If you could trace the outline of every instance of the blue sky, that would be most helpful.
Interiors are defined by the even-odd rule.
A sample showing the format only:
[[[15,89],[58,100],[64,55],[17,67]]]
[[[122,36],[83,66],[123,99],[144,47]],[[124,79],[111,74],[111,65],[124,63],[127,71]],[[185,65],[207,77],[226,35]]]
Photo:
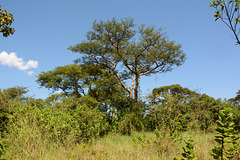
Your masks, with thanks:
[[[215,98],[228,98],[235,97],[236,93],[240,88],[240,76],[239,72],[240,64],[240,46],[235,46],[235,41],[231,32],[221,21],[215,22],[213,16],[214,10],[208,7],[211,0],[203,0],[199,1],[189,0],[180,1],[176,0],[123,0],[119,1],[115,0],[44,0],[39,1],[33,0],[2,0],[0,5],[9,12],[13,14],[15,20],[13,26],[16,30],[15,34],[5,38],[0,36],[0,53],[11,54],[12,59],[16,61],[11,68],[6,64],[0,63],[0,88],[4,89],[15,86],[25,86],[30,90],[29,95],[38,98],[46,98],[51,92],[46,89],[40,88],[36,81],[36,75],[43,71],[48,71],[54,69],[55,67],[73,63],[74,59],[78,58],[81,54],[73,53],[67,49],[70,45],[74,45],[81,42],[86,39],[85,34],[90,30],[94,20],[108,20],[114,17],[119,19],[127,17],[133,17],[137,25],[145,24],[150,25],[154,24],[157,28],[166,27],[165,31],[171,40],[175,40],[178,44],[182,44],[182,50],[186,53],[187,57],[186,63],[170,72],[141,78],[141,88],[142,96],[144,96],[154,88],[167,85],[178,84],[200,92],[205,93]]]

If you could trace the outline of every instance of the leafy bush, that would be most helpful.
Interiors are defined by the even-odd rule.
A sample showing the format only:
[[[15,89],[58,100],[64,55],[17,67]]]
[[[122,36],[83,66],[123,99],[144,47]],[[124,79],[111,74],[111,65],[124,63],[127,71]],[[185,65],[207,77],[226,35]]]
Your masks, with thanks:
[[[44,137],[49,140],[52,141],[64,143],[70,138],[75,142],[86,141],[90,141],[95,138],[97,138],[107,132],[108,123],[106,121],[106,115],[100,112],[98,108],[93,108],[85,106],[77,105],[75,109],[69,109],[68,107],[64,110],[49,106],[43,108],[39,108],[36,106],[32,106],[20,104],[16,104],[14,107],[16,111],[10,116],[9,127],[11,131],[16,131],[24,125],[35,126],[36,129],[40,131],[42,137]]]
[[[144,129],[144,118],[145,120],[144,113],[144,104],[140,102],[136,102],[130,101],[130,107],[125,110],[120,110],[118,115],[119,119],[118,126],[119,131],[124,134],[132,134],[133,131],[143,131]]]
[[[124,134],[130,134],[128,135],[132,134],[133,131],[139,131],[144,130],[144,125],[142,121],[142,117],[141,117],[137,114],[133,112],[131,113],[129,113],[125,114],[121,121],[119,123],[119,131]]]
[[[178,135],[178,132],[187,130],[187,127],[190,119],[188,112],[188,106],[183,103],[184,100],[180,98],[180,99],[175,97],[174,95],[168,94],[161,94],[162,97],[157,104],[153,103],[154,104],[150,105],[149,111],[150,116],[155,120],[156,128],[157,129],[166,129],[170,131],[170,133],[169,131],[171,137],[174,138]]]

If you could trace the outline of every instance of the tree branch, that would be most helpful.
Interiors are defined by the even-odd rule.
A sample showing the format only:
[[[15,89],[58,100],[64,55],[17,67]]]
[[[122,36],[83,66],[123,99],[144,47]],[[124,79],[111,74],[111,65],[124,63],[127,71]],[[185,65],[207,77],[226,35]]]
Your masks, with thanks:
[[[136,72],[127,64],[126,60],[122,58],[123,60],[124,65],[133,73],[136,74]]]
[[[135,76],[132,80],[131,87],[131,92],[133,90],[134,86],[134,82],[136,79],[136,78]]]
[[[115,69],[116,65],[117,64],[108,59],[102,54],[100,54],[103,59],[109,62],[114,66],[110,68],[112,68]]]

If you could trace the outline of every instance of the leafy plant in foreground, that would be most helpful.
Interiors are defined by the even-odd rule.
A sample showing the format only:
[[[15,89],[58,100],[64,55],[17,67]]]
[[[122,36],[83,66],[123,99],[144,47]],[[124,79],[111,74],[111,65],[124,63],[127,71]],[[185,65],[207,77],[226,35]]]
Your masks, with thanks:
[[[216,121],[216,122],[218,126],[216,129],[217,133],[215,136],[215,141],[221,145],[219,146],[214,146],[214,149],[213,147],[211,156],[212,155],[214,159],[222,159],[220,160],[229,159],[233,159],[237,152],[237,148],[238,146],[237,141],[239,138],[235,135],[237,134],[234,130],[233,114],[231,108],[227,108],[225,109],[220,111],[219,116],[219,120]]]
[[[183,158],[180,159],[182,160],[196,160],[198,159],[196,155],[194,154],[199,150],[194,150],[194,147],[196,143],[197,145],[196,141],[194,144],[194,140],[190,137],[188,141],[184,140],[184,141],[186,145],[186,147],[183,147],[183,151],[184,151],[182,154]],[[176,157],[174,157],[173,160],[178,160],[178,158]]]

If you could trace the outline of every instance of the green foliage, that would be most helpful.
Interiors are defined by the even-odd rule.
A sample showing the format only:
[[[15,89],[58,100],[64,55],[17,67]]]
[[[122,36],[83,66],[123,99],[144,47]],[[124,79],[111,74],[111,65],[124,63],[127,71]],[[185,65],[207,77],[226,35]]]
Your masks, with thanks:
[[[62,67],[63,66],[56,67],[53,71],[43,72],[40,74],[38,76],[37,82],[41,85],[39,86],[45,87],[54,91],[56,91],[60,90],[64,93],[61,93],[65,96],[76,96],[74,97],[79,98],[83,95],[80,94],[85,94],[84,91],[82,81],[79,81],[87,77],[87,73],[82,70],[81,66],[74,64],[71,65],[67,65]]]
[[[225,107],[231,107],[231,105],[227,102],[220,99],[217,99],[217,100],[205,94],[203,94],[190,100],[188,104],[187,104],[191,110],[190,112],[196,116],[194,116],[192,117],[192,121],[194,121],[199,124],[201,124],[197,126],[200,127],[201,130],[207,131],[210,129],[211,131],[211,127],[209,127],[214,125],[214,124],[218,119],[219,111]]]
[[[38,76],[37,82],[43,87],[45,87],[54,91],[62,91],[62,94],[54,94],[47,99],[48,103],[52,103],[57,101],[63,97],[71,97],[76,98],[80,100],[81,104],[86,104],[90,106],[94,106],[99,105],[102,110],[107,111],[109,105],[115,105],[117,101],[121,101],[125,97],[126,93],[124,91],[119,85],[117,80],[112,73],[107,70],[105,66],[99,65],[87,64],[81,65],[74,64],[58,67],[51,71],[41,73]]]
[[[221,0],[214,0],[212,1],[214,2],[210,3],[210,7],[213,7],[215,10],[215,15],[214,13],[215,21],[216,21],[219,19],[221,19],[229,28],[234,34],[236,41],[237,39],[237,44],[240,45],[239,30],[240,25],[239,27],[240,19],[240,9],[239,11],[240,4],[240,0],[225,0],[227,1]]]
[[[149,109],[150,110],[150,114],[155,121],[156,127],[156,129],[169,129],[170,133],[170,137],[174,138],[173,139],[177,137],[180,131],[183,131],[187,129],[188,119],[187,109],[185,105],[183,103],[183,99],[175,98],[178,97],[170,94],[162,94],[158,99],[158,103],[154,102],[152,104]]]
[[[144,130],[144,126],[142,120],[141,122],[141,117],[139,117],[139,115],[132,112],[133,113],[129,113],[125,114],[121,121],[120,120],[119,127],[119,131],[124,134],[130,134],[128,135],[132,134],[133,131],[139,131]]]
[[[28,98],[24,95],[29,92],[28,91],[27,87],[22,87],[16,86],[18,87],[13,87],[1,90],[0,88],[0,133],[6,132],[7,130],[7,128],[6,127],[9,120],[9,116],[7,116],[15,111],[13,110],[15,109],[11,108],[11,104],[20,103],[25,103],[24,101]]]
[[[142,148],[143,148],[152,143],[152,141],[148,138],[147,138],[146,134],[142,133],[144,134],[131,135],[133,136],[131,136],[133,141],[138,144],[140,144]]]
[[[184,141],[186,145],[186,147],[183,147],[184,153],[182,153],[182,157],[183,155],[184,159],[189,160],[196,160],[198,159],[195,154],[197,151],[198,150],[194,150],[195,143],[196,144],[198,144],[193,142],[195,141],[191,138],[190,137],[188,141],[184,140]]]
[[[236,106],[240,105],[240,90],[237,90],[239,91],[235,94],[237,94],[236,97],[235,97],[228,100]]]
[[[152,94],[148,95],[149,104],[146,110],[146,119],[149,121],[146,121],[146,125],[153,127],[151,130],[155,129],[169,129],[172,137],[176,137],[181,131],[185,131],[188,129],[198,129],[206,131],[204,132],[213,131],[214,128],[212,127],[218,119],[219,111],[224,108],[228,107],[232,108],[234,106],[228,101],[219,99],[215,99],[205,94],[199,94],[187,88],[184,88],[179,85],[172,85],[168,86],[165,86],[153,89]],[[236,114],[240,112],[235,113],[236,120],[240,117]]]
[[[88,40],[74,46],[70,46],[69,49],[74,52],[77,52],[83,55],[83,63],[87,62],[104,65],[106,67],[116,76],[123,89],[129,94],[129,98],[133,100],[133,90],[134,92],[134,97],[135,101],[138,101],[139,83],[141,76],[145,76],[157,73],[164,73],[172,70],[174,66],[179,66],[183,64],[186,58],[185,55],[181,49],[181,45],[176,45],[174,41],[169,41],[165,33],[162,32],[163,28],[157,29],[153,26],[147,27],[144,25],[139,26],[137,31],[133,22],[133,19],[129,18],[118,21],[114,18],[112,20],[96,22],[93,23],[92,31],[87,32],[87,39]],[[132,83],[130,87],[126,86],[125,81],[130,79]]]
[[[197,143],[194,143],[194,140],[190,137],[187,142],[185,139],[184,141],[186,145],[187,146],[183,147],[183,151],[184,151],[182,154],[183,158],[180,159],[182,160],[196,160],[198,159],[196,155],[196,152],[199,150],[195,150],[194,147]],[[173,160],[178,160],[178,158],[176,157],[174,157]]]
[[[10,27],[11,26],[13,21],[14,21],[13,15],[7,12],[7,10],[5,10],[1,9],[1,5],[0,8],[0,32],[2,32],[4,37],[8,37],[9,35],[14,33],[15,31],[15,29]]]
[[[240,90],[237,91],[239,92],[237,92],[235,97],[234,98],[230,98],[228,101],[232,104],[233,104],[234,108],[233,106],[233,115],[235,126],[236,129],[239,130],[240,130]]]
[[[167,119],[172,119],[178,118],[177,116],[183,120],[178,119],[181,121],[181,122],[183,126],[182,127],[186,129],[187,122],[190,118],[188,113],[191,112],[191,106],[189,105],[191,101],[195,98],[201,96],[197,93],[187,88],[184,88],[177,84],[175,85],[165,86],[153,89],[152,93],[153,94],[148,96],[149,99],[152,106],[153,105],[150,110],[155,114],[155,119],[159,119],[158,116],[159,115],[163,114],[163,116],[169,115],[169,118],[164,118],[158,121],[164,122]],[[173,117],[172,117],[168,114],[172,114]],[[157,126],[155,127],[157,127],[161,124],[157,124]],[[184,119],[186,119],[185,123]],[[185,118],[181,117],[184,116]]]
[[[176,96],[176,98],[184,98],[190,100],[192,98],[199,96],[199,94],[198,93],[187,88],[184,88],[179,85],[180,84],[174,84],[176,85],[165,86],[157,88],[154,88],[152,92],[153,96],[153,101],[156,101],[159,96],[159,99],[162,95],[166,94],[170,94],[174,96]]]
[[[233,117],[235,125],[235,129],[239,131],[240,129],[240,104],[239,106],[233,107]]]
[[[212,122],[210,115],[206,114],[208,115],[204,115],[202,121],[202,123],[200,125],[200,129],[206,131],[209,127],[211,124],[211,120]]]
[[[6,100],[12,100],[21,101],[26,99],[26,97],[24,96],[27,92],[28,94],[29,89],[28,91],[27,87],[23,87],[17,86],[18,87],[13,87],[5,89],[3,89],[2,93]]]
[[[214,146],[214,149],[212,149],[212,155],[214,159],[222,159],[220,160],[229,159],[233,159],[235,155],[237,144],[237,142],[236,142],[238,138],[236,136],[237,133],[234,130],[234,126],[232,110],[231,108],[225,108],[225,109],[220,111],[219,114],[219,120],[216,122],[218,126],[216,129],[217,133],[215,136],[215,141],[221,146]],[[229,146],[227,149],[227,144],[233,144]]]
[[[2,92],[1,93],[1,88],[0,90],[0,132],[2,132],[6,130],[6,125],[8,121],[8,114],[9,112],[7,108],[8,108],[8,103],[7,103],[5,98]]]
[[[145,105],[139,102],[130,101],[130,108],[129,106],[126,110],[122,110],[119,112],[123,112],[122,115],[120,113],[118,117],[119,118],[119,122],[118,127],[119,131],[124,134],[129,134],[130,136],[133,132],[134,131],[143,131],[144,129],[144,109],[143,106]]]
[[[44,137],[48,140],[55,142],[59,142],[65,144],[68,138],[72,137],[74,140],[74,142],[89,141],[99,137],[105,133],[107,133],[108,128],[108,124],[106,121],[106,115],[100,112],[98,108],[95,108],[82,105],[74,104],[65,104],[65,109],[57,106],[55,107],[47,106],[49,107],[44,107],[38,108],[36,105],[32,106],[21,104],[16,104],[12,106],[15,110],[14,114],[9,115],[9,122],[8,124],[9,128],[9,132],[16,132],[21,131],[22,125],[26,125],[33,126],[40,132],[42,137]],[[72,105],[75,105],[74,109]]]
[[[8,148],[8,145],[3,145],[1,142],[0,145],[0,158],[4,155],[6,154],[6,148]],[[3,160],[5,159],[0,159]]]

